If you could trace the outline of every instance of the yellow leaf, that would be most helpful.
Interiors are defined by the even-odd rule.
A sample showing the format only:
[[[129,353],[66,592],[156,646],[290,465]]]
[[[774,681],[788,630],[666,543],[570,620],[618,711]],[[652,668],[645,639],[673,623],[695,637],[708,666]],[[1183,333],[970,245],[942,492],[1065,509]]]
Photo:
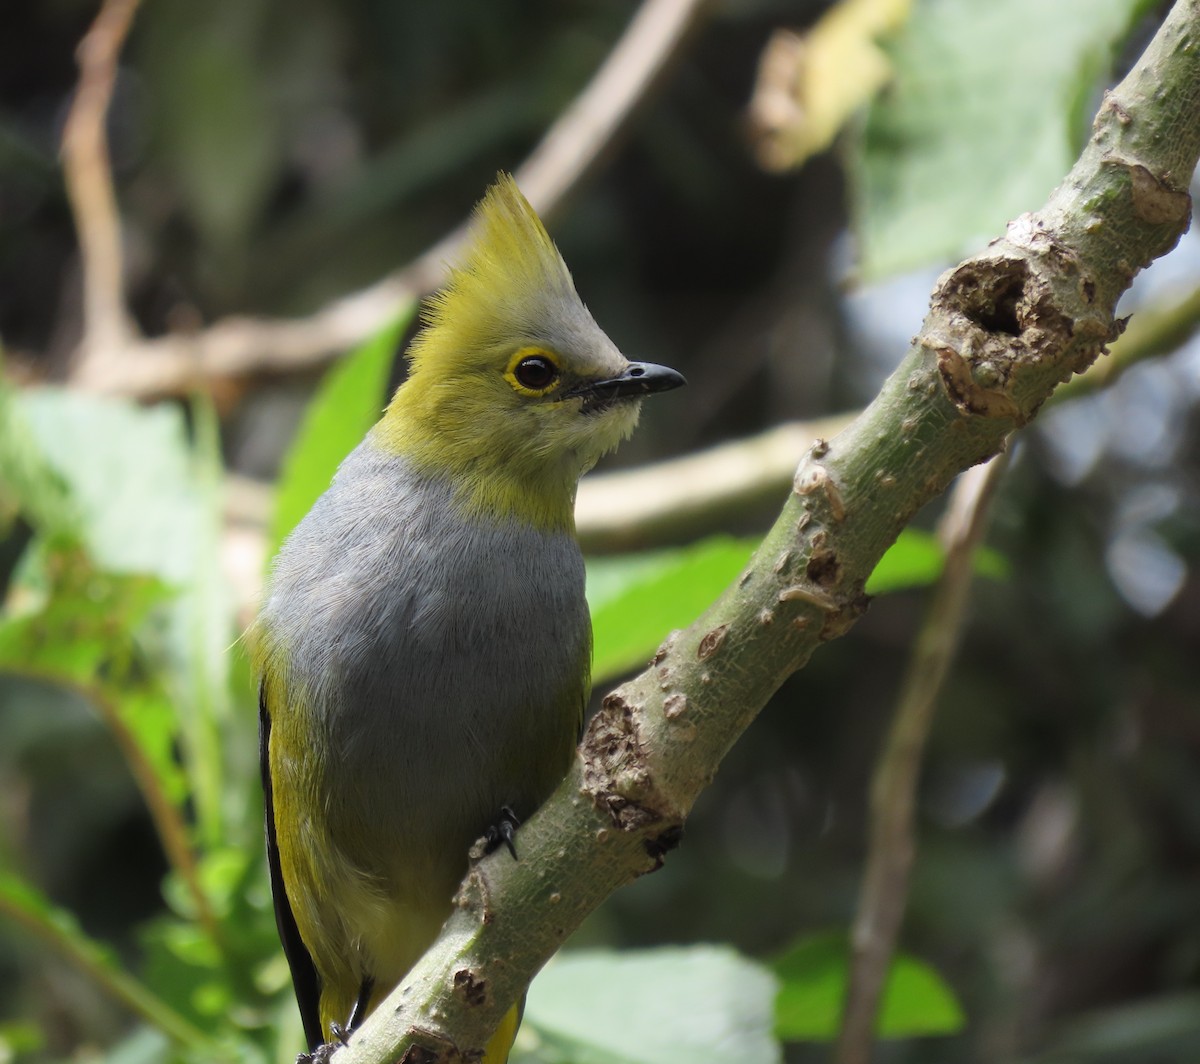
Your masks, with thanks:
[[[843,124],[887,82],[891,72],[887,57],[877,44],[878,38],[898,28],[908,17],[912,0],[840,0],[805,34],[779,29],[768,42],[761,59],[756,87],[748,109],[759,163],[769,170],[782,170],[798,166],[807,158],[828,148]]]

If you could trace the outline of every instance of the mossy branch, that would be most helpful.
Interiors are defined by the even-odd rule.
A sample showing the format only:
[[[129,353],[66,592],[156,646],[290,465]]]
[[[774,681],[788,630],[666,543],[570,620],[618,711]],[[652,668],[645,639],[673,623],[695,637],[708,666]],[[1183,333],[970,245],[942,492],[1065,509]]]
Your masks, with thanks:
[[[440,938],[404,982],[333,1057],[335,1063],[469,1061],[537,971],[581,921],[616,888],[657,867],[679,839],[684,819],[727,751],[786,677],[804,665],[818,645],[843,634],[866,609],[865,580],[900,530],[961,471],[1003,450],[1010,434],[1033,418],[1057,384],[1089,366],[1123,327],[1114,317],[1117,300],[1138,270],[1173,247],[1190,222],[1189,179],[1200,151],[1200,0],[1180,0],[1128,77],[1104,99],[1090,141],[1075,166],[1044,207],[1011,223],[1006,235],[938,280],[927,318],[906,357],[872,404],[843,433],[811,447],[778,519],[744,573],[690,628],[670,636],[647,671],[609,695],[587,731],[568,779],[518,834],[519,862],[499,851],[473,865]]]

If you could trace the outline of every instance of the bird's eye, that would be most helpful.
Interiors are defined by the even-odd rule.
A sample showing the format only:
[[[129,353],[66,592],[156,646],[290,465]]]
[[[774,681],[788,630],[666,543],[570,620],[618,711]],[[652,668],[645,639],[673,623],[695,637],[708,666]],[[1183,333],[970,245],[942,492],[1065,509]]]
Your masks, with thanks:
[[[514,368],[514,374],[518,382],[524,387],[533,391],[541,391],[550,387],[557,380],[559,372],[557,366],[547,357],[540,355],[533,355],[521,359]]]

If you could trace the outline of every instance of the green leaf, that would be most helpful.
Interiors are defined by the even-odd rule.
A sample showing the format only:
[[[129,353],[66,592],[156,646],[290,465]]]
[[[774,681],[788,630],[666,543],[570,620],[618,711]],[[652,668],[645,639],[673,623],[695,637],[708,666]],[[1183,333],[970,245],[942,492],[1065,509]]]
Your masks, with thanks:
[[[339,465],[378,419],[383,408],[388,377],[399,340],[411,315],[411,310],[335,364],[326,375],[306,411],[305,416],[283,463],[268,539],[269,557],[273,557],[285,538],[328,487]]]
[[[205,4],[202,9],[178,0],[149,6],[139,24],[143,74],[147,82],[147,106],[157,141],[157,156],[171,168],[189,220],[211,244],[226,245],[246,237],[277,177],[283,146],[280,130],[282,111],[271,84],[271,51],[263,4],[226,0]]]
[[[543,1046],[533,1060],[569,1060],[574,1064],[739,1064],[765,1064],[781,1060],[780,1048],[771,1034],[775,980],[768,970],[725,947],[702,946],[622,952],[590,951],[566,952],[551,962],[531,986],[523,1023],[539,1036]]]
[[[55,643],[38,648],[38,666],[47,679],[91,686],[90,694],[118,708],[143,739],[169,752],[155,763],[175,763],[168,776],[177,781],[180,752],[190,776],[188,788],[202,836],[209,841],[227,834],[220,803],[233,805],[224,782],[222,737],[232,736],[228,647],[234,636],[234,599],[219,569],[222,476],[216,418],[209,404],[199,400],[191,408],[197,443],[193,448],[183,410],[172,404],[153,406],[41,387],[0,399],[16,416],[0,433],[0,469],[10,465],[18,471],[18,503],[40,534],[21,562],[14,585],[23,612],[48,611],[38,624],[55,632]],[[155,626],[142,628],[140,651],[133,650],[133,628],[145,622],[147,612],[128,610],[131,585],[116,579],[136,575],[170,586],[176,597],[155,614]],[[139,657],[156,684],[133,683],[145,695],[123,690],[114,676],[127,671],[121,663],[94,654],[90,668],[81,659],[96,642],[127,645],[126,657]],[[174,704],[183,736],[166,734],[172,715],[159,711]],[[92,684],[104,662],[105,684]],[[161,586],[154,594],[156,604],[166,602]],[[62,603],[48,602],[50,594],[66,596]],[[144,725],[151,715],[158,723],[153,730]]]
[[[32,552],[48,590],[39,608],[9,618],[0,623],[0,668],[78,689],[92,700],[122,747],[132,741],[153,768],[159,788],[178,804],[190,794],[177,757],[175,711],[135,635],[155,607],[169,599],[169,590],[154,577],[97,572],[82,550],[65,548]]]
[[[27,390],[17,397],[17,406],[47,467],[61,479],[80,518],[79,533],[95,567],[112,572],[152,574],[171,584],[186,586],[195,574],[199,531],[203,526],[202,501],[194,487],[191,454],[182,412],[170,404],[146,407],[127,401],[47,387]]]
[[[124,970],[113,949],[85,934],[71,913],[54,905],[37,888],[13,874],[0,872],[0,915],[11,919],[64,956],[125,1005],[181,1045],[199,1047],[207,1046],[207,1036],[169,1007],[155,993]]]
[[[849,942],[843,932],[829,932],[804,937],[775,962],[772,968],[782,984],[776,1002],[776,1035],[785,1040],[829,1041],[837,1035],[848,978]],[[955,995],[931,966],[913,957],[899,953],[894,956],[882,1002],[877,1034],[884,1038],[901,1038],[954,1033],[962,1028],[965,1020]]]
[[[600,684],[647,662],[669,632],[692,622],[730,582],[738,577],[759,541],[716,536],[686,548],[588,561],[588,598],[592,613],[594,646],[593,683]]]
[[[935,536],[922,530],[905,528],[896,541],[885,553],[868,579],[865,589],[869,595],[876,595],[929,585],[936,581],[943,568],[944,554],[941,545]]]
[[[43,454],[23,413],[19,396],[0,379],[0,518],[7,511],[18,511],[24,514],[36,531],[45,536],[78,534],[81,524],[80,517],[61,476]]]
[[[0,1059],[7,1061],[18,1059],[26,1059],[45,1050],[47,1040],[44,1033],[32,1021],[18,1020],[0,1022]]]
[[[592,616],[594,639],[593,683],[599,685],[647,662],[670,631],[689,624],[743,571],[759,540],[716,537],[682,548],[589,559],[587,563],[587,594]],[[868,593],[876,595],[931,584],[942,571],[943,553],[935,537],[926,532],[906,528],[878,565],[867,584]],[[993,576],[1004,575],[1004,560],[993,551],[980,551],[976,564],[979,572]]]
[[[978,249],[1020,213],[1038,208],[1069,168],[1088,133],[1083,109],[1109,71],[1114,52],[1136,18],[1153,6],[1152,0],[999,0],[922,0],[892,46],[894,81],[870,109],[854,164],[854,211],[861,248],[861,273],[869,279],[955,258]]]
[[[226,765],[240,762],[238,746],[252,740],[245,716],[234,711],[230,679],[232,656],[228,649],[236,634],[236,597],[228,583],[216,576],[222,571],[223,493],[224,472],[220,450],[220,435],[217,414],[208,397],[198,397],[192,402],[193,450],[191,485],[196,498],[197,524],[193,531],[196,551],[190,581],[174,606],[178,621],[175,659],[180,666],[166,671],[167,688],[179,710],[177,714],[189,776],[198,837],[207,847],[230,841],[231,822],[246,821],[246,802],[226,781]]]
[[[867,581],[866,590],[869,595],[880,595],[930,585],[937,580],[943,570],[944,552],[936,536],[920,529],[906,528],[884,555]],[[993,579],[1002,579],[1008,576],[1007,562],[1002,555],[990,548],[978,548],[972,562],[976,574]]]
[[[0,872],[0,914],[15,922],[58,951],[76,959],[79,964],[91,971],[101,970],[116,973],[121,973],[120,963],[115,951],[106,945],[88,937],[70,911],[57,907],[32,884],[13,873]]]

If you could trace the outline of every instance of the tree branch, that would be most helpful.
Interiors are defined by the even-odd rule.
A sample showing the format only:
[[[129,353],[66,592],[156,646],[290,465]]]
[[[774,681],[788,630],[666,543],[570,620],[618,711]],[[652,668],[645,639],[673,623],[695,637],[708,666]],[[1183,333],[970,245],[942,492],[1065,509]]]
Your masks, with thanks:
[[[837,1064],[869,1064],[879,1006],[907,901],[909,879],[916,852],[915,829],[916,794],[924,750],[938,700],[959,643],[972,575],[973,556],[985,532],[991,499],[1004,468],[1004,454],[965,472],[957,482],[939,530],[946,564],[934,590],[901,689],[901,695],[873,777],[870,806],[870,842],[860,901],[852,932],[852,956],[845,1004],[834,1059]]]
[[[704,526],[714,526],[755,506],[773,504],[787,489],[794,473],[796,458],[819,438],[832,436],[852,421],[851,413],[811,420],[786,423],[745,439],[720,444],[705,450],[634,469],[588,476],[580,484],[576,507],[577,536],[585,552],[623,550],[693,539]]]
[[[88,345],[75,373],[75,383],[98,391],[143,397],[182,394],[203,380],[256,373],[293,371],[319,365],[377,333],[400,314],[404,307],[439,286],[449,262],[457,256],[467,235],[463,224],[406,266],[357,292],[340,297],[308,317],[286,320],[230,316],[195,334],[173,334],[143,341],[124,334],[121,345],[104,345],[105,358],[94,358]],[[549,130],[515,175],[527,198],[542,216],[552,212],[603,153],[674,56],[702,14],[705,0],[645,0],[627,29],[585,89]],[[108,0],[114,6],[136,7],[136,0]],[[76,205],[77,220],[92,213]],[[113,293],[109,284],[105,300],[111,305]],[[80,223],[81,242],[87,236]],[[85,267],[93,264],[85,254]]]
[[[76,50],[81,75],[64,127],[61,149],[65,183],[80,242],[84,296],[84,328],[79,357],[81,370],[88,366],[100,367],[90,372],[102,375],[105,367],[133,341],[133,330],[124,304],[120,223],[109,160],[105,121],[115,82],[119,54],[140,0],[107,0]]]
[[[1187,183],[1200,150],[1200,0],[1179,0],[1130,75],[1105,99],[1084,154],[1044,207],[1011,223],[1006,235],[938,280],[927,318],[906,357],[872,404],[836,439],[815,445],[801,465],[780,516],[742,576],[691,627],[670,636],[647,671],[609,695],[587,729],[568,779],[519,832],[520,862],[499,851],[473,865],[438,941],[334,1059],[340,1064],[392,1061],[450,1061],[483,1046],[499,1019],[571,931],[616,888],[657,867],[679,839],[683,821],[726,752],[785,678],[803,665],[821,643],[845,633],[868,604],[862,589],[871,570],[905,524],[961,471],[1002,451],[1011,432],[1031,420],[1059,382],[1088,366],[1121,329],[1112,314],[1136,271],[1174,246],[1191,219]]]

